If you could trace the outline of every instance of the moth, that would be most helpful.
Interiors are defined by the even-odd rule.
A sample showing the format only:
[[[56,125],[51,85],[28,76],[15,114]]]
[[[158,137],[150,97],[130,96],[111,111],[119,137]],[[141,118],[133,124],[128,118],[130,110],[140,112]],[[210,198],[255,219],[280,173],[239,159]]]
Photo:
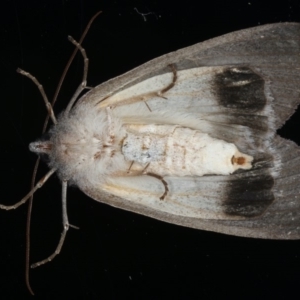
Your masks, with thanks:
[[[86,88],[87,58],[84,50],[77,42],[72,41],[82,52],[85,63],[84,79],[66,109],[58,117],[57,122],[53,114],[54,124],[45,136],[30,144],[30,150],[45,158],[51,170],[37,185],[31,194],[38,188],[55,172],[62,182],[63,221],[64,229],[59,248],[69,227],[66,210],[67,185],[75,185],[86,194],[97,201],[167,222],[198,229],[245,237],[272,239],[300,239],[300,148],[293,142],[282,138],[275,133],[293,113],[300,101],[300,23],[279,23],[256,27],[227,34],[162,56],[91,89],[77,100],[77,96]]]

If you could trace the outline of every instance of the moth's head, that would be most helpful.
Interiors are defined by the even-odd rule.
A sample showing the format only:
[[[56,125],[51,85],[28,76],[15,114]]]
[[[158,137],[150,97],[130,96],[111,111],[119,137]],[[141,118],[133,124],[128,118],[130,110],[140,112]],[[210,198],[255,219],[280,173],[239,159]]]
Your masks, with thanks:
[[[66,180],[71,180],[71,173],[75,173],[73,169],[70,173],[67,169],[73,168],[77,163],[75,160],[79,158],[77,154],[81,146],[78,140],[76,139],[77,135],[74,136],[74,130],[70,127],[66,121],[60,122],[62,118],[58,118],[59,122],[51,127],[50,130],[35,141],[29,144],[29,150],[38,155],[52,170],[52,168],[56,169],[57,174],[61,179]]]
[[[50,138],[50,136],[48,133],[44,135],[41,138],[36,141],[29,144],[29,150],[37,154],[37,155],[41,157],[41,159],[47,163],[49,163],[50,157],[53,150],[53,144]]]
[[[107,122],[105,123],[106,116],[105,112],[101,113],[79,108],[66,115],[63,112],[57,119],[57,123],[52,126],[49,131],[40,138],[29,145],[29,149],[40,157],[48,165],[50,169],[55,169],[57,175],[61,180],[65,180],[72,184],[78,185],[79,180],[82,176],[89,177],[93,169],[98,169],[99,163],[103,158],[108,149],[103,146],[106,135],[107,137],[108,127]]]

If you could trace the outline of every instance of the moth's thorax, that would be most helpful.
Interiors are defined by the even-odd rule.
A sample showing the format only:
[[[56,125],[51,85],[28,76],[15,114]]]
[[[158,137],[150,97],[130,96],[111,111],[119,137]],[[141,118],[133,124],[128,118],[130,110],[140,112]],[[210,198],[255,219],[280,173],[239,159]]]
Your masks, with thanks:
[[[49,166],[57,169],[60,178],[71,181],[75,184],[82,185],[82,181],[99,181],[104,179],[106,175],[111,174],[122,168],[128,164],[122,157],[120,151],[120,145],[121,141],[124,137],[125,133],[119,120],[116,118],[111,119],[106,109],[97,110],[95,107],[80,106],[74,109],[68,116],[61,114],[56,125],[50,130],[50,140],[52,147],[49,157],[50,159]]]

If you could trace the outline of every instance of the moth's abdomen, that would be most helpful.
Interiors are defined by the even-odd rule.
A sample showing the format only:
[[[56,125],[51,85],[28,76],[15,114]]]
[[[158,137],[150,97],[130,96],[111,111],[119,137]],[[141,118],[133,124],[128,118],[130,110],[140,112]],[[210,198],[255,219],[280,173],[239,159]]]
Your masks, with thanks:
[[[209,135],[193,129],[167,125],[130,125],[128,129],[127,137],[123,140],[122,151],[126,160],[133,162],[132,166],[132,170],[139,170],[146,173],[149,172],[163,176],[202,176],[208,174],[227,175],[232,173],[238,169],[250,169],[251,165],[252,157],[240,152],[234,144],[210,137]]]

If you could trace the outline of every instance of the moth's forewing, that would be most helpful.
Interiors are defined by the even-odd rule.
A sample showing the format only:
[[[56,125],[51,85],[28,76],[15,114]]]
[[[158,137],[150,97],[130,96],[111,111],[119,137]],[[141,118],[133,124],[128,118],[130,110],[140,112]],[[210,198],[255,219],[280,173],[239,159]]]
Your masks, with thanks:
[[[300,237],[300,201],[299,197],[300,161],[300,149],[294,143],[276,136],[276,130],[291,116],[299,102],[300,70],[300,24],[288,23],[261,26],[228,34],[157,58],[125,74],[96,87],[81,98],[77,105],[92,109],[115,106],[114,113],[126,123],[140,123],[173,124],[201,130],[213,136],[236,144],[238,148],[254,157],[253,168],[248,171],[242,171],[226,176],[180,177],[166,177],[169,186],[173,187],[163,204],[140,195],[142,187],[147,187],[147,182],[134,183],[128,178],[128,183],[116,179],[117,189],[108,184],[90,185],[78,185],[84,192],[98,201],[165,221],[190,227],[243,236],[276,239],[296,239]],[[156,82],[162,81],[162,85],[167,84],[166,74],[171,74],[170,65],[175,66],[178,78],[174,86],[164,94],[165,98],[150,96],[158,90]],[[195,76],[184,80],[182,70],[194,72]],[[145,98],[149,104],[151,112],[141,103]],[[133,97],[137,97],[133,103],[127,101]],[[178,213],[179,209],[182,204],[183,214]],[[154,190],[153,197],[158,197]]]

